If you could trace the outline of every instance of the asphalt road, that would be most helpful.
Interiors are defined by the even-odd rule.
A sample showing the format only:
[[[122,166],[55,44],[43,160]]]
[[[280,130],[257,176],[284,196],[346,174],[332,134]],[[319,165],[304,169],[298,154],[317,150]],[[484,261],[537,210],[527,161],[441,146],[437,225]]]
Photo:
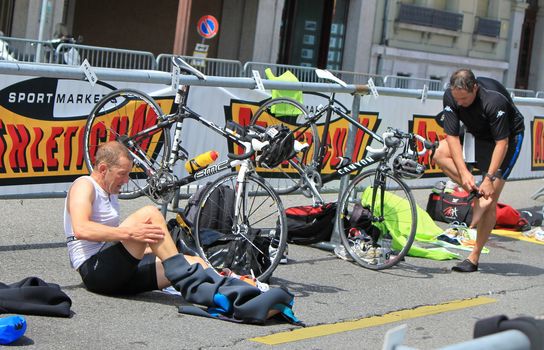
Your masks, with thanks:
[[[128,298],[108,297],[90,293],[83,288],[78,274],[70,268],[66,248],[63,242],[62,212],[64,199],[49,199],[0,200],[0,206],[3,228],[0,238],[0,283],[13,283],[30,276],[36,276],[46,281],[59,284],[72,300],[72,318],[26,316],[28,327],[25,337],[13,344],[29,349],[215,349],[221,348],[244,349],[270,349],[268,343],[281,342],[274,348],[305,349],[381,349],[386,331],[404,324],[408,327],[404,344],[419,349],[438,348],[472,339],[474,324],[479,319],[501,314],[511,317],[544,315],[544,269],[542,256],[544,246],[493,235],[489,243],[490,253],[482,258],[479,272],[468,274],[453,273],[449,270],[455,262],[412,258],[388,271],[374,272],[337,258],[329,251],[308,247],[291,245],[289,251],[290,264],[278,267],[271,284],[285,286],[296,295],[295,314],[309,326],[301,329],[285,323],[272,323],[264,326],[244,325],[178,314],[177,307],[182,301],[180,297],[159,292],[152,292]],[[528,197],[544,183],[542,179],[509,182],[501,200],[517,209],[543,204]],[[149,203],[145,198],[122,202],[123,213]],[[428,190],[415,190],[420,206],[425,206]],[[284,197],[287,206],[300,202],[297,198]]]

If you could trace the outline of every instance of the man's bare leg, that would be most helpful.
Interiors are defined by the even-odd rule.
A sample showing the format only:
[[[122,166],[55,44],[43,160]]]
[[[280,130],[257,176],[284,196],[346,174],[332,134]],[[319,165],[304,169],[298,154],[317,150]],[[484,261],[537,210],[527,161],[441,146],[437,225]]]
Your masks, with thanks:
[[[148,247],[157,256],[156,263],[156,268],[157,284],[160,289],[164,288],[170,285],[170,281],[165,277],[163,265],[161,261],[169,258],[179,253],[168,231],[164,218],[159,210],[152,206],[146,206],[132,214],[119,226],[128,226],[144,222],[151,223],[162,226],[165,233],[163,240],[154,244],[149,244],[133,241],[123,241],[122,243],[131,255],[138,259],[142,259]],[[199,257],[184,255],[185,259],[191,264],[199,263],[205,268],[210,267]]]
[[[448,145],[446,139],[444,139],[439,142],[439,146],[436,151],[433,159],[437,164],[440,168],[450,179],[458,184],[461,184],[461,179],[454,162],[451,156],[450,150]]]
[[[491,232],[495,226],[496,222],[496,208],[498,200],[505,184],[505,180],[500,179],[496,179],[494,185],[495,191],[492,197],[487,200],[482,198],[475,203],[474,211],[474,215],[480,217],[477,227],[477,236],[476,243],[468,258],[473,264],[477,265],[482,251],[489,238]]]

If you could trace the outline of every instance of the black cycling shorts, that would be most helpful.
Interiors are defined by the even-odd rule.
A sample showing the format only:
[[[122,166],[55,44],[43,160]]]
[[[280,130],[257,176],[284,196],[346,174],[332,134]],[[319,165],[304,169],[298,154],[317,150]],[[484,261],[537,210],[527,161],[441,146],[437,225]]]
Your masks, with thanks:
[[[110,295],[121,294],[134,294],[158,289],[154,255],[145,255],[142,260],[137,259],[130,254],[120,242],[109,242],[104,245],[97,254],[94,255],[83,263],[78,270],[85,286],[88,290],[97,293]]]
[[[509,141],[507,153],[500,167],[502,174],[502,178],[506,180],[509,176],[519,156],[523,139],[523,131],[510,138]],[[480,171],[484,172],[488,171],[496,141],[492,140],[484,140],[476,138],[475,141],[475,153],[476,166]]]

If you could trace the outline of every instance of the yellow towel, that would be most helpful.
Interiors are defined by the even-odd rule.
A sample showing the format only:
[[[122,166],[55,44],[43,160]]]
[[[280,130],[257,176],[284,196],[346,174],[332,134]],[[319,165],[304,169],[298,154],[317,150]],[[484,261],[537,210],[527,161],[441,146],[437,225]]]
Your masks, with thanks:
[[[544,242],[535,239],[534,236],[532,237],[525,236],[522,232],[516,231],[504,230],[498,229],[494,229],[491,233],[497,235],[501,236],[520,240],[532,243],[535,243],[539,244],[544,245]]]

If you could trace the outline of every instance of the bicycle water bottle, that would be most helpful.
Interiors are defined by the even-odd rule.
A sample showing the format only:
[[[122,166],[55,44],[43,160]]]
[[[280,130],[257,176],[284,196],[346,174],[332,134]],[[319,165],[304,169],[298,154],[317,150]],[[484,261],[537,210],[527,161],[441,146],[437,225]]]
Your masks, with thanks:
[[[216,161],[219,155],[217,151],[212,150],[199,155],[189,160],[185,164],[185,168],[190,175],[197,171],[205,168]]]

